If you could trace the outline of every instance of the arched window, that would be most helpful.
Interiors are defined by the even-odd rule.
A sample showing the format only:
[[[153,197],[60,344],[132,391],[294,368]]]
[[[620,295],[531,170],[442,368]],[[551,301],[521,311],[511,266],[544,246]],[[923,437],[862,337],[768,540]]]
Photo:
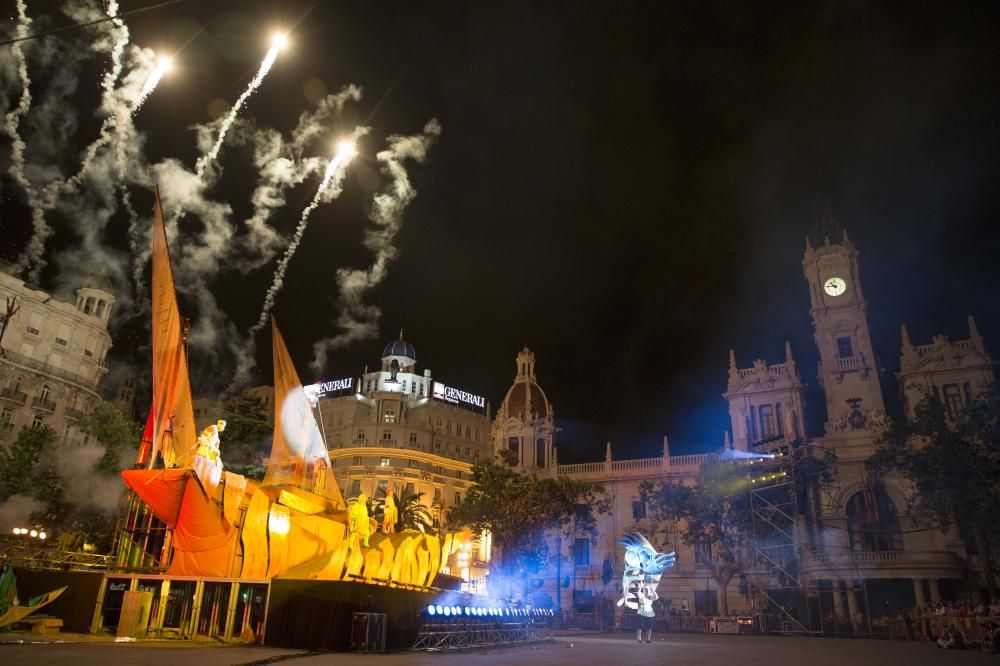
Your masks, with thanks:
[[[43,384],[41,389],[40,398],[42,402],[48,402],[50,395],[51,391],[51,387],[47,384]]]
[[[880,483],[873,488],[855,493],[847,502],[846,511],[850,542],[853,550],[875,552],[904,550],[896,506],[885,492]]]

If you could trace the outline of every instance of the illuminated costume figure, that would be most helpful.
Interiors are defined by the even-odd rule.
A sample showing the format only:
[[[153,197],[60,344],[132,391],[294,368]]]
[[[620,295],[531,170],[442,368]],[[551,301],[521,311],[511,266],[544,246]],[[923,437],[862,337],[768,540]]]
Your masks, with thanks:
[[[226,424],[226,420],[219,420],[217,423],[206,427],[198,438],[198,445],[196,450],[196,454],[212,461],[222,467],[222,463],[220,457],[220,442],[219,433],[225,430]]]
[[[673,566],[675,561],[675,553],[657,553],[655,549],[642,534],[635,532],[625,535],[620,543],[625,546],[624,568],[622,584],[622,597],[616,605],[638,610],[639,620],[636,639],[642,642],[642,632],[646,630],[646,643],[651,642],[652,620],[655,614],[652,605],[658,597],[656,590],[664,570]]]
[[[382,529],[384,533],[389,534],[394,533],[396,523],[398,519],[398,512],[394,498],[394,493],[392,489],[387,489],[383,509],[383,516]]]
[[[369,547],[369,538],[371,531],[371,522],[367,508],[367,497],[363,492],[357,496],[357,501],[349,507],[348,516],[352,550],[356,550],[360,544],[365,548]]]

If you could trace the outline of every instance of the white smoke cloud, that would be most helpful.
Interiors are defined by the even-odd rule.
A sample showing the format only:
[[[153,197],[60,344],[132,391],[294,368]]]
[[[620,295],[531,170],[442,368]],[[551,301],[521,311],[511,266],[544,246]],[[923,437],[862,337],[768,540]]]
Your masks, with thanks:
[[[29,496],[21,495],[12,495],[4,502],[0,502],[0,533],[10,534],[14,527],[26,527],[31,525],[30,515],[45,510],[45,504]]]
[[[398,253],[394,243],[403,220],[403,212],[417,194],[409,180],[404,164],[407,159],[422,163],[430,147],[440,135],[441,127],[435,118],[426,124],[421,133],[408,136],[390,136],[387,141],[390,147],[376,154],[383,172],[392,179],[385,190],[375,195],[370,217],[377,227],[366,234],[365,245],[375,253],[373,262],[367,269],[338,269],[337,280],[340,292],[339,305],[340,311],[335,321],[339,334],[316,341],[311,366],[318,374],[323,371],[330,351],[358,341],[371,339],[377,336],[381,310],[376,306],[364,303],[365,294],[384,280],[388,270],[388,266]]]
[[[95,509],[107,513],[115,511],[120,500],[123,487],[121,477],[116,474],[103,474],[95,472],[98,464],[106,451],[105,447],[95,443],[74,447],[72,456],[55,456],[55,469],[61,480],[64,492],[63,499],[77,510]],[[134,449],[131,453],[134,461]]]

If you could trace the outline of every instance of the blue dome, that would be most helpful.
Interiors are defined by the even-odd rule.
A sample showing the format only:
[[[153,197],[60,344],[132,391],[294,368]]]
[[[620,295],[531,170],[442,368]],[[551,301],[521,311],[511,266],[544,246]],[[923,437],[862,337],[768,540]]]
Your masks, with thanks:
[[[388,343],[384,349],[382,356],[384,357],[395,356],[404,357],[416,360],[415,348],[410,344],[401,338]]]

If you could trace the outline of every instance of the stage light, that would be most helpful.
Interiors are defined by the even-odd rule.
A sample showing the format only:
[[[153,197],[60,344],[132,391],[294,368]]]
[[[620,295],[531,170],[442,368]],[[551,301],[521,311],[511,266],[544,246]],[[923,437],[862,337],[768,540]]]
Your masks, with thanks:
[[[34,538],[35,536],[36,538],[38,534],[37,530],[32,529],[30,532],[30,536]]]
[[[39,533],[39,539],[44,540],[47,538],[47,534],[43,531]]]
[[[470,607],[464,607],[464,613],[466,616],[470,616],[471,615],[471,611]]]
[[[435,607],[433,604],[429,604],[431,605],[428,605],[426,610],[428,615],[433,617],[436,613]]]
[[[443,615],[443,607],[440,605],[436,605],[435,608],[438,615]]]
[[[444,616],[446,616],[446,617],[451,615],[451,607],[449,606],[445,606],[443,610],[444,610]]]
[[[13,529],[13,534],[18,535],[20,534],[20,528],[16,527],[14,528]]]

